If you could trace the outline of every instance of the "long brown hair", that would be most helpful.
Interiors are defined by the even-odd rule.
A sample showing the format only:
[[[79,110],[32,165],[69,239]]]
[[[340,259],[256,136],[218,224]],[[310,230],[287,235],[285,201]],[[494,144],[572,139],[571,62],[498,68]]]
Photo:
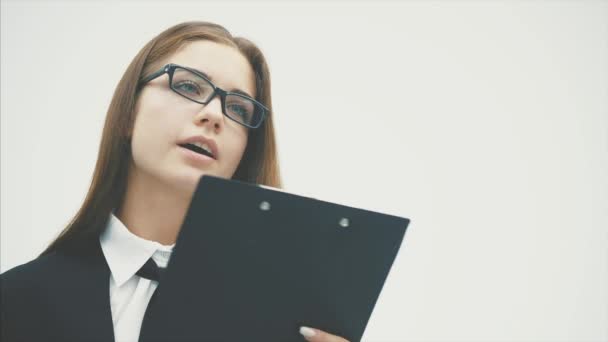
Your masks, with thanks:
[[[165,30],[146,44],[133,59],[118,84],[108,109],[96,164],[91,184],[83,204],[67,226],[42,254],[43,255],[56,251],[72,249],[79,250],[82,242],[98,237],[105,226],[112,210],[121,206],[126,191],[128,167],[131,157],[130,140],[129,136],[134,124],[136,103],[141,89],[141,80],[153,72],[160,62],[188,43],[199,40],[208,40],[234,47],[247,58],[255,74],[256,99],[270,109],[270,113],[262,126],[249,132],[247,146],[239,165],[232,178],[241,181],[266,185],[279,188],[281,184],[272,114],[271,91],[269,70],[262,52],[255,44],[245,38],[232,36],[230,32],[220,25],[207,22],[194,21],[179,24]]]

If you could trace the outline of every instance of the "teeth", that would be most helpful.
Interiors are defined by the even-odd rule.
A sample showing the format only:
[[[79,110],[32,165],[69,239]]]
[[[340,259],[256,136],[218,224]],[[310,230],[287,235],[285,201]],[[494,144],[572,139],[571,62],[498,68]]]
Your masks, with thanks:
[[[195,142],[194,143],[190,143],[205,150],[211,154],[212,156],[213,154],[211,148],[205,143]]]

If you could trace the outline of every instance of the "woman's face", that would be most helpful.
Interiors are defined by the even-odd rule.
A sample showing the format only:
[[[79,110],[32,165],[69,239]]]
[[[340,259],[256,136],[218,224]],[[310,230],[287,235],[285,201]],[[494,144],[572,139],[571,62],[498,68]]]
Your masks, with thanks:
[[[169,86],[168,75],[164,74],[148,83],[142,90],[136,106],[135,119],[131,142],[133,161],[129,172],[131,177],[140,177],[137,181],[158,182],[181,191],[192,192],[199,178],[204,174],[212,175],[224,178],[231,178],[239,164],[247,143],[248,129],[223,115],[220,96],[216,96],[206,105],[194,102],[172,91]],[[172,63],[204,72],[215,85],[227,91],[242,91],[255,98],[255,85],[253,72],[246,58],[233,47],[209,41],[195,41],[184,46],[157,68],[168,63]],[[216,146],[214,158],[205,157],[179,145],[192,138],[212,141]]]

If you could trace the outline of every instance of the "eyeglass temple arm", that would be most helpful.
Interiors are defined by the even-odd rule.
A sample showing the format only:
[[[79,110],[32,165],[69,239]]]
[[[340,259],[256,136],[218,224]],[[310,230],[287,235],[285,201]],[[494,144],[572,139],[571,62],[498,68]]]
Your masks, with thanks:
[[[167,72],[167,68],[165,67],[163,67],[163,68],[143,79],[142,79],[141,83],[144,84],[162,75],[166,72]]]

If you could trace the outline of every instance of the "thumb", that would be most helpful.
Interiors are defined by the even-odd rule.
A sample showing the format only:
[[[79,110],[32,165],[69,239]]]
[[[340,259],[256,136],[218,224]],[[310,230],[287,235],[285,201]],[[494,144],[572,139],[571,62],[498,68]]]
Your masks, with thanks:
[[[321,330],[302,326],[300,329],[300,333],[305,337],[307,341],[312,342],[350,342],[345,339],[325,332]]]

